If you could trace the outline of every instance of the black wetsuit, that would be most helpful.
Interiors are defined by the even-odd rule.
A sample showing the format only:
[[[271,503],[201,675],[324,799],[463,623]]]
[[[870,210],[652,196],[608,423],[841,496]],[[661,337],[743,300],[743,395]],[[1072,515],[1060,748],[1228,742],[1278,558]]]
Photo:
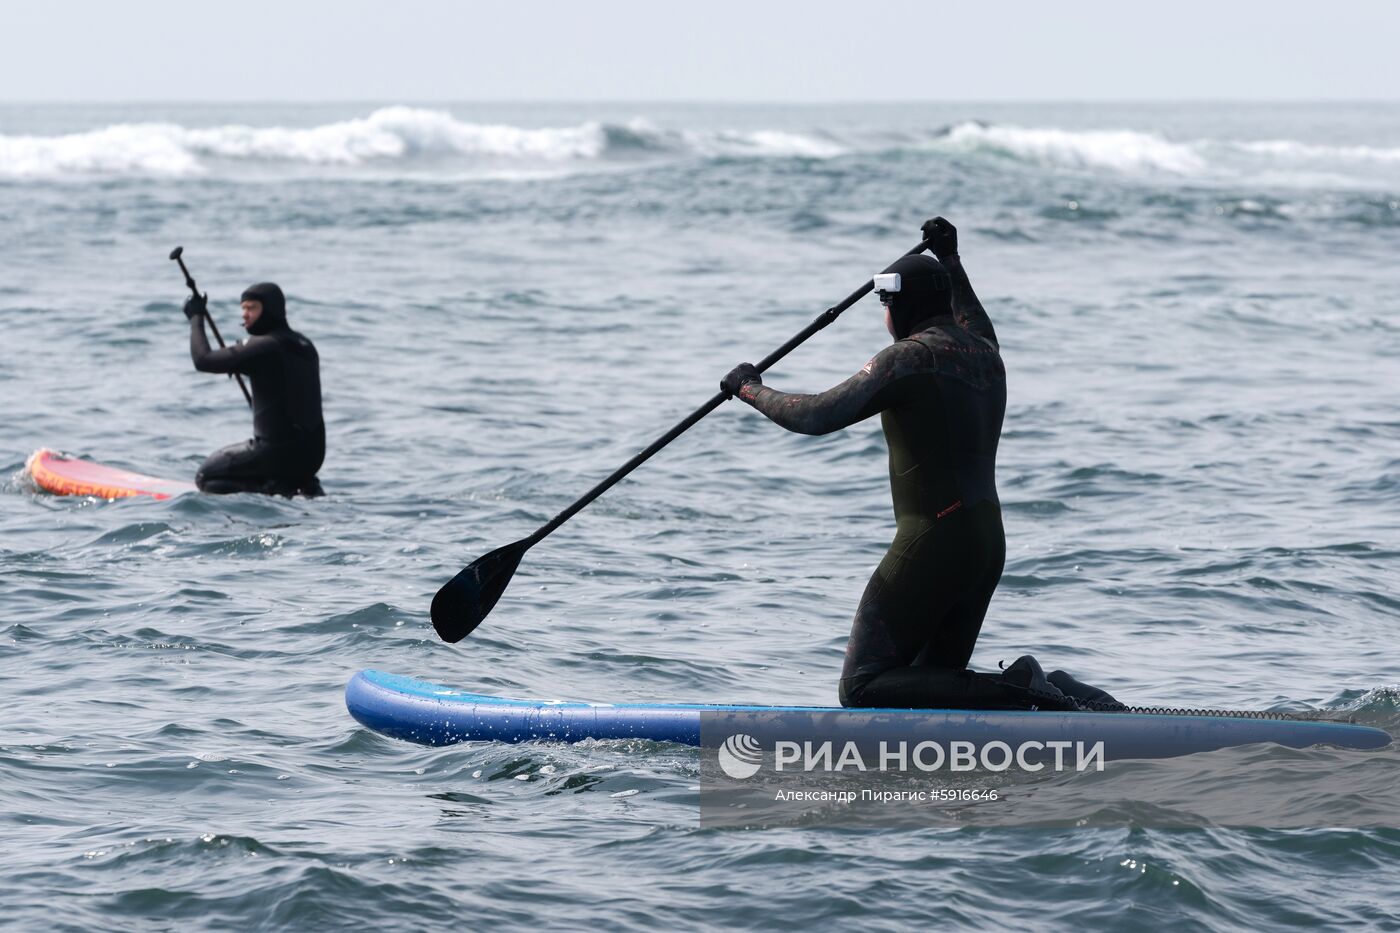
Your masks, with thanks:
[[[316,478],[325,455],[325,434],[322,414],[318,354],[312,342],[282,322],[269,332],[250,337],[247,341],[212,351],[204,329],[203,314],[191,318],[190,351],[196,369],[205,372],[242,374],[249,379],[253,399],[254,439],[217,450],[202,464],[195,478],[200,490],[211,493],[257,492],[285,495],[321,495],[321,488]]]
[[[738,395],[782,427],[805,434],[823,435],[880,413],[887,442],[896,528],[895,539],[867,586],[856,613],[839,689],[842,706],[921,708],[1016,708],[1031,705],[1023,694],[1008,688],[1000,677],[974,673],[966,669],[1005,559],[1005,539],[994,477],[995,459],[1006,402],[1005,374],[995,333],[956,255],[944,261],[951,280],[951,312],[921,319],[909,335],[879,353],[858,373],[832,389],[816,395],[787,394],[755,382],[744,385]]]

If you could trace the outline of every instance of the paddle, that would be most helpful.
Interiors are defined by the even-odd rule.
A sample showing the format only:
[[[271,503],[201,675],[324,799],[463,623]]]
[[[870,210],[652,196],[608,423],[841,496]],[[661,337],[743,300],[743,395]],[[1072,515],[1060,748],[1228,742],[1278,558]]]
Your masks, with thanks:
[[[170,254],[169,258],[177,262],[185,278],[185,281],[195,298],[200,298],[201,294],[198,289],[195,282],[184,263],[182,258],[183,246],[177,246]],[[221,349],[225,347],[225,343],[215,323],[206,306],[204,316],[210,326],[218,344]],[[253,405],[250,393],[240,374],[230,373],[237,381],[250,407]]]
[[[492,551],[470,564],[438,590],[432,601],[430,613],[435,630],[444,641],[454,643],[469,635],[492,609],[509,583],[524,553],[632,471],[724,402],[729,396],[720,392],[611,474],[530,536]],[[757,364],[758,372],[764,372],[874,289],[871,279],[837,305],[823,312],[805,328]],[[926,240],[903,255],[914,255],[930,247],[930,241]]]

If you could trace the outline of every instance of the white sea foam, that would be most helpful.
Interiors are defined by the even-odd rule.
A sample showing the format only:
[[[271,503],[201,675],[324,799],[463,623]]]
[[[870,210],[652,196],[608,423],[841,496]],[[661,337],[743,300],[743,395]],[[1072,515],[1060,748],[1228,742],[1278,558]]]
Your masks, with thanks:
[[[353,164],[418,155],[455,154],[558,160],[598,158],[607,143],[602,127],[594,122],[571,128],[529,129],[504,125],[475,124],[458,121],[446,112],[393,106],[373,112],[369,117],[302,129],[232,126],[185,131],[183,142],[198,154],[233,159],[278,160],[316,164]]]
[[[1077,131],[1049,128],[1025,128],[967,122],[951,127],[938,145],[965,151],[994,151],[1025,160],[1079,168],[1111,169],[1124,172],[1163,171],[1178,174],[1194,174],[1204,170],[1207,163],[1193,145],[1170,141],[1156,134],[1127,130],[1099,130]]]
[[[126,124],[61,136],[0,136],[0,177],[33,178],[73,175],[143,175],[177,177],[207,173],[219,162],[256,162],[335,166],[377,164],[423,156],[454,157],[521,165],[587,162],[632,152],[688,153],[703,156],[835,156],[844,151],[839,145],[819,138],[775,131],[666,131],[640,119],[617,125],[588,122],[573,127],[533,128],[459,121],[446,111],[395,106],[377,110],[366,117],[304,128],[232,125],[190,129],[169,123]]]
[[[357,168],[490,178],[535,178],[573,171],[581,167],[671,158],[834,158],[849,154],[917,149],[1014,160],[1050,168],[1203,179],[1296,177],[1306,182],[1330,174],[1334,183],[1375,174],[1400,161],[1400,150],[1362,146],[1327,146],[1282,139],[1254,141],[1172,140],[1158,133],[1127,129],[1075,130],[964,122],[943,130],[909,127],[842,137],[817,131],[664,128],[642,119],[611,123],[592,121],[573,126],[535,128],[463,121],[444,110],[394,106],[373,111],[364,117],[308,127],[226,125],[193,129],[170,123],[132,123],[58,136],[0,135],[0,179],[130,176],[183,177],[238,171],[238,166]]]
[[[1400,162],[1400,148],[1380,148],[1365,146],[1328,146],[1307,144],[1289,140],[1266,140],[1253,142],[1234,143],[1236,147],[1244,152],[1272,157],[1281,160],[1315,161],[1320,162],[1387,163]]]
[[[1400,148],[1322,145],[1282,139],[1251,141],[1208,139],[1173,141],[1159,134],[1133,130],[1071,130],[968,123],[957,124],[933,140],[933,148],[956,153],[991,154],[1054,168],[1113,172],[1126,175],[1168,176],[1210,183],[1236,183],[1243,179],[1278,187],[1347,187],[1394,183],[1391,166],[1400,161]]]
[[[833,141],[796,133],[769,130],[750,132],[723,131],[711,133],[686,133],[687,148],[703,156],[747,156],[831,158],[845,154],[849,149]]]
[[[192,129],[164,123],[125,124],[88,132],[53,137],[0,136],[0,176],[35,177],[76,174],[133,174],[181,176],[205,173],[210,159],[301,163],[315,165],[354,165],[421,155],[463,155],[551,161],[599,158],[607,144],[604,128],[595,122],[576,127],[534,129],[462,122],[441,111],[392,106],[374,112],[367,117],[307,128],[230,126]]]
[[[179,140],[184,130],[177,126],[166,124],[125,124],[88,132],[54,137],[18,136],[0,136],[0,177],[21,178],[90,174],[101,175],[147,174],[176,177],[197,174],[201,169],[195,154]]]

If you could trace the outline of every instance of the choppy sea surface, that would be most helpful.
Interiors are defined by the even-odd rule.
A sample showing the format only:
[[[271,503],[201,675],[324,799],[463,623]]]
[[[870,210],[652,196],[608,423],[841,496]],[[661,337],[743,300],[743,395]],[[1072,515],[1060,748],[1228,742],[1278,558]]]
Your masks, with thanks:
[[[1400,105],[454,106],[401,104],[323,106],[0,106],[0,826],[0,924],[22,929],[669,927],[1269,928],[1311,926],[1400,929],[1400,813],[1346,820],[1400,773],[1400,754],[1254,748],[1160,765],[1184,794],[1231,781],[1266,798],[1303,769],[1320,801],[1315,829],[1162,829],[1132,804],[1148,763],[1078,789],[1083,813],[1118,812],[1118,826],[799,826],[749,831],[699,828],[693,751],[649,743],[421,748],[371,734],[346,715],[341,693],[349,675],[369,666],[487,693],[601,700],[830,704],[856,598],[893,532],[878,421],[818,439],[788,434],[731,402],[529,553],[502,601],[475,635],[455,647],[438,642],[428,622],[430,596],[467,561],[527,534],[703,401],[733,363],[759,358],[917,241],[920,222],[941,212],[959,226],[965,263],[1002,339],[1010,396],[999,466],[1009,560],[972,663],[983,670],[1028,651],[1138,704],[1324,711],[1400,729],[1400,516]],[[155,475],[188,477],[208,451],[249,435],[249,414],[235,386],[190,367],[173,246],[180,244],[227,337],[242,287],[269,278],[287,289],[291,320],[321,348],[329,441],[322,501],[190,496],[110,502],[39,494],[22,475],[25,457],[40,445]],[[787,390],[821,390],[855,371],[888,340],[869,298],[774,369],[767,381]],[[1363,775],[1333,800],[1327,775]]]

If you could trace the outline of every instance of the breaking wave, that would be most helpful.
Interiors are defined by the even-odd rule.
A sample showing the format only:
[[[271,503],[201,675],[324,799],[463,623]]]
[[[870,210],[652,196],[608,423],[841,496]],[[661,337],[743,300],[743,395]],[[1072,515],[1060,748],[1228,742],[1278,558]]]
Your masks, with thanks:
[[[1030,161],[1078,168],[1109,169],[1131,172],[1149,170],[1185,174],[1199,173],[1206,169],[1207,163],[1192,145],[1172,142],[1158,135],[1130,130],[1098,130],[1082,131],[1024,128],[968,122],[949,128],[941,143],[941,147],[967,151],[987,151]]]
[[[192,129],[169,123],[136,123],[59,136],[0,136],[0,178],[39,178],[73,175],[139,175],[182,177],[203,175],[220,162],[252,162],[334,166],[368,165],[415,158],[454,157],[523,165],[573,163],[656,153],[690,153],[705,156],[783,156],[828,157],[842,153],[842,148],[824,139],[783,132],[702,132],[663,130],[641,119],[618,125],[589,122],[569,128],[533,128],[463,122],[444,111],[390,106],[361,118],[306,128],[234,126]]]
[[[443,110],[395,106],[377,110],[364,117],[308,127],[228,125],[197,129],[164,122],[128,123],[59,136],[0,135],[0,179],[130,176],[197,177],[242,166],[285,167],[392,167],[396,171],[568,171],[591,165],[645,163],[668,158],[783,158],[828,159],[846,155],[919,151],[986,160],[1006,160],[1049,169],[1206,180],[1251,177],[1327,179],[1384,178],[1400,160],[1400,148],[1316,145],[1292,140],[1175,140],[1144,130],[1038,128],[967,121],[939,128],[901,127],[844,137],[829,131],[670,129],[639,119],[618,123],[589,121],[575,126],[534,128],[462,121]]]
[[[1287,140],[1268,140],[1236,144],[1243,151],[1290,160],[1308,160],[1342,162],[1400,163],[1400,148],[1378,148],[1366,146],[1325,146],[1313,145]]]
[[[1233,141],[1227,140],[1173,141],[1158,133],[1124,129],[1108,130],[1072,130],[994,125],[968,121],[951,127],[934,144],[935,148],[956,152],[989,154],[1052,167],[1091,170],[1108,170],[1125,174],[1161,174],[1198,178],[1238,176],[1260,172],[1319,171],[1347,172],[1356,168],[1381,167],[1400,162],[1400,148],[1316,145],[1290,140]]]

